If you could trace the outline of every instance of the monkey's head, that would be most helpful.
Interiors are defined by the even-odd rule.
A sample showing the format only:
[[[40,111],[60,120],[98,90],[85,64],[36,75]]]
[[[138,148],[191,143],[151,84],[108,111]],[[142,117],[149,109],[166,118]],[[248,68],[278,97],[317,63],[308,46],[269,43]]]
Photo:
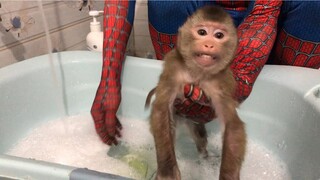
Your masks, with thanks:
[[[207,72],[214,74],[228,67],[234,57],[238,42],[237,36],[237,32],[232,19],[228,13],[218,6],[206,6],[199,9],[191,16],[187,20],[183,26],[179,28],[177,43],[177,48],[184,60],[188,68],[193,69],[205,70]]]

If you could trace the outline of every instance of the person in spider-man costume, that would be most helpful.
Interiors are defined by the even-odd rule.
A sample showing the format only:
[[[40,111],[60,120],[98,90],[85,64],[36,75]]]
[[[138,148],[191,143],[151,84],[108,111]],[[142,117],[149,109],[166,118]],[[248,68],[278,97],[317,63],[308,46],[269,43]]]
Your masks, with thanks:
[[[252,87],[264,64],[269,63],[308,67],[320,69],[320,12],[320,2],[314,1],[267,1],[263,0],[251,1],[215,1],[148,1],[149,29],[153,45],[155,49],[157,59],[162,59],[165,54],[173,48],[176,42],[176,34],[178,29],[191,14],[199,7],[212,4],[222,6],[233,18],[238,30],[239,44],[236,56],[231,66],[237,83],[235,97],[240,103],[250,95]],[[109,145],[118,144],[117,137],[121,136],[120,132],[122,127],[116,115],[121,99],[120,92],[121,88],[120,79],[126,46],[133,24],[135,5],[135,1],[111,1],[105,0],[104,15],[103,66],[101,79],[92,107],[91,112],[95,125],[96,130],[102,141]],[[177,112],[183,116],[190,117],[204,123],[210,121],[214,116],[214,108],[210,106],[206,97],[197,85],[186,84],[184,89],[185,93],[185,99],[177,99],[174,104]]]

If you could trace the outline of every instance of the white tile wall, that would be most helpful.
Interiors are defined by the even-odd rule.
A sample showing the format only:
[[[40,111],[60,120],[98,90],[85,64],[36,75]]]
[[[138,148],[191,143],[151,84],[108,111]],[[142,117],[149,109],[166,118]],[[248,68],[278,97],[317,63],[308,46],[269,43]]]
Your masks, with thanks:
[[[44,32],[44,27],[42,17],[39,9],[37,0],[13,0],[9,1],[0,1],[1,5],[0,12],[1,19],[0,24],[0,67],[2,67],[26,59],[48,53],[47,44]],[[86,50],[85,40],[86,36],[90,30],[89,25],[91,19],[88,15],[88,9],[86,6],[81,12],[76,5],[78,1],[56,0],[45,0],[43,3],[43,8],[49,28],[52,42],[52,51],[77,50]],[[21,27],[15,28],[12,27],[12,20],[19,17],[21,21]],[[97,1],[94,6],[99,7],[103,7],[103,1]],[[7,32],[5,29],[11,29]]]
[[[148,20],[147,1],[145,0],[138,0],[139,1],[136,1],[135,18],[134,23],[133,29],[134,28],[133,32],[134,36],[134,43],[135,55],[141,57],[146,57],[150,58],[150,56],[155,59],[155,54],[153,46],[151,41],[148,24]]]
[[[41,14],[40,14],[37,0],[11,0],[9,1],[0,1],[1,5],[0,12],[1,19],[0,24],[0,68],[10,64],[30,58],[48,53]],[[92,18],[88,16],[88,8],[86,7],[80,12],[78,8],[78,0],[43,0],[43,6],[48,23],[52,42],[52,51],[79,50],[86,50],[85,39],[90,30],[89,24]],[[149,34],[148,23],[147,0],[136,0],[136,6],[135,17],[133,29],[127,47],[129,54],[141,57],[154,57],[154,51]],[[103,10],[104,0],[93,0],[93,9],[99,10]],[[21,28],[12,28],[12,20],[17,17],[20,17],[21,21]],[[100,17],[98,21],[102,22],[102,17]],[[7,33],[6,29],[11,29]]]

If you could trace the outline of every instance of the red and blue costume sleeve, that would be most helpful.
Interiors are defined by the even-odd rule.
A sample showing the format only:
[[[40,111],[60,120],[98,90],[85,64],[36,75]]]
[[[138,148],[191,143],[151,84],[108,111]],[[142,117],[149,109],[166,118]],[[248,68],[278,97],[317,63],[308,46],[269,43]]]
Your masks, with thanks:
[[[237,82],[237,87],[235,95],[239,102],[243,101],[248,97],[251,92],[254,83],[260,72],[267,61],[274,44],[277,32],[277,28],[278,16],[279,16],[282,3],[281,1],[274,1],[256,0],[253,5],[251,12],[245,18],[242,23],[238,27],[238,31],[239,43],[237,51],[236,56],[231,66],[234,73],[234,76]]]
[[[121,137],[120,131],[122,127],[116,116],[117,111],[120,103],[121,97],[120,93],[121,89],[120,79],[124,57],[127,43],[132,27],[134,15],[135,3],[134,1],[120,1],[106,0],[105,2],[103,24],[104,37],[103,42],[103,63],[101,79],[91,110],[91,114],[93,118],[96,130],[102,141],[110,145],[118,143],[116,137]]]
[[[319,12],[320,6],[320,1],[284,1],[281,9],[281,13],[279,19],[279,31],[273,51],[271,57],[269,61],[274,64],[289,65],[306,67],[318,69],[320,68],[320,18]]]

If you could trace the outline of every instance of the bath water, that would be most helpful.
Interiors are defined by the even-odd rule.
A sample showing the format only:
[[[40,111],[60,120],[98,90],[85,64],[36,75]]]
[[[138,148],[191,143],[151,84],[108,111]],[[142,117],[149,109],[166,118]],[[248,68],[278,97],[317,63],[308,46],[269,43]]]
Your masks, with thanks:
[[[24,138],[20,141],[10,150],[5,154],[21,157],[51,162],[83,168],[85,167],[93,170],[120,175],[137,179],[151,179],[154,175],[156,168],[155,150],[152,136],[149,131],[149,125],[148,121],[134,119],[120,118],[123,126],[121,144],[115,147],[110,147],[101,142],[94,129],[93,121],[89,113],[84,115],[72,116],[43,123],[34,129]],[[196,148],[190,137],[182,130],[178,130],[177,135],[176,152],[179,166],[183,180],[195,180],[218,179],[221,156],[221,135],[212,133],[208,136],[210,157],[208,160],[201,159],[197,154]],[[247,152],[241,173],[241,179],[252,180],[289,180],[290,178],[285,164],[278,159],[272,152],[256,142],[249,139],[248,142]]]

